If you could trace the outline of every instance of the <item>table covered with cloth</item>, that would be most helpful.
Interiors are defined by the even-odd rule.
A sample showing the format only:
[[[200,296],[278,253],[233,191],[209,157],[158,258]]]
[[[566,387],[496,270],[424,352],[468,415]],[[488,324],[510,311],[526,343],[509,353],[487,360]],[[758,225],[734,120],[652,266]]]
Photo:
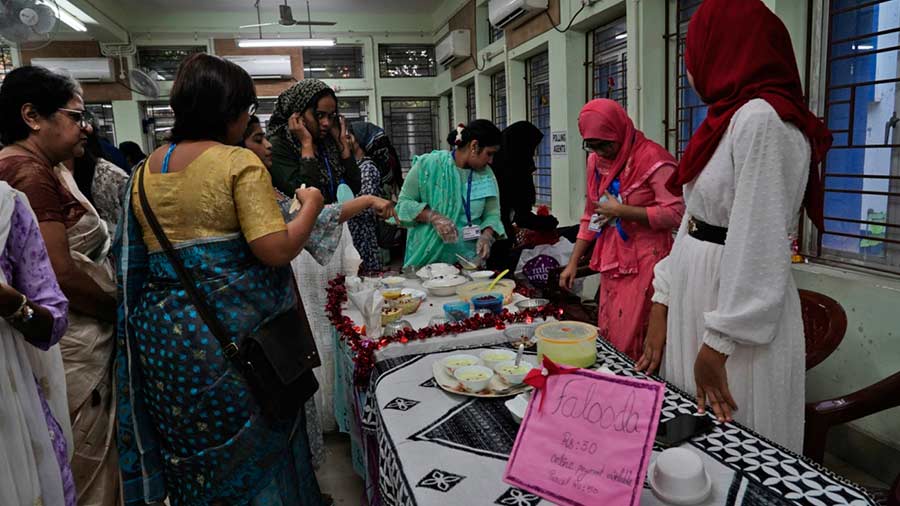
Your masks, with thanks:
[[[504,406],[505,399],[479,399],[446,393],[433,380],[432,363],[453,352],[442,351],[392,357],[376,362],[363,414],[363,430],[377,445],[378,489],[381,504],[401,506],[485,505],[528,506],[552,504],[532,494],[504,483],[501,479],[520,426]],[[860,487],[734,423],[716,424],[714,430],[682,445],[700,456],[712,481],[712,492],[705,505],[775,506],[780,505],[875,505],[875,501]],[[614,374],[647,379],[645,375],[636,372],[631,360],[600,339],[598,343],[598,365],[606,365]],[[668,383],[660,422],[683,413],[696,414],[696,405],[693,398]],[[645,482],[641,505],[667,504],[659,500]],[[651,462],[662,449],[655,447]]]
[[[333,404],[334,414],[339,430],[350,435],[354,470],[367,481],[370,493],[377,485],[376,474],[369,472],[369,461],[373,462],[377,454],[372,447],[367,454],[361,430],[362,411],[366,403],[367,390],[354,387],[354,356],[347,343],[342,341],[337,329],[332,328],[334,356],[334,393]],[[376,360],[380,361],[401,356],[435,352],[463,347],[505,343],[507,339],[502,332],[494,328],[487,328],[468,332],[412,341],[406,344],[392,343],[376,352]],[[427,326],[433,317],[444,316],[443,305],[448,302],[459,300],[457,296],[439,297],[429,295],[415,314],[403,316],[416,330]],[[363,321],[361,313],[350,303],[345,303],[343,314],[361,326]],[[506,306],[512,313],[516,311],[515,303],[527,298],[514,292],[511,304]],[[419,280],[409,280],[405,286],[425,291]],[[538,319],[535,323],[543,321]]]

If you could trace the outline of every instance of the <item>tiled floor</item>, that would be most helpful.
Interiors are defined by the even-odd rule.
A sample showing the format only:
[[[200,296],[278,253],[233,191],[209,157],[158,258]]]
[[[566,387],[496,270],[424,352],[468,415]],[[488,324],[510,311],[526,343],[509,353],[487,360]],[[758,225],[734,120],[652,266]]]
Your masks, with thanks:
[[[830,454],[826,453],[824,462],[826,467],[835,473],[851,481],[866,487],[871,488],[886,489],[890,486]]]
[[[364,487],[364,482],[353,470],[351,458],[350,441],[348,436],[344,434],[333,433],[325,435],[327,454],[326,462],[316,475],[323,493],[332,495],[336,506],[359,506],[362,502]]]

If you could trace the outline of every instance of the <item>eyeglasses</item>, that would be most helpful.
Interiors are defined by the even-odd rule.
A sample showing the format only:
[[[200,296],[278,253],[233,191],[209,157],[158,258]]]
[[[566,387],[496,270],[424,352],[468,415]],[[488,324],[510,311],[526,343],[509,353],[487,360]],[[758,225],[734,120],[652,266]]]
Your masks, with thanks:
[[[327,118],[334,122],[338,121],[339,116],[340,115],[336,112],[313,111],[314,117],[317,121],[321,121],[323,119]]]
[[[590,153],[594,153],[607,150],[616,143],[613,141],[592,141],[584,140],[582,144],[583,151]]]
[[[254,101],[254,102],[250,104],[248,111],[249,115],[252,116],[256,113],[259,107],[259,105],[258,101]]]
[[[65,108],[59,108],[58,111],[64,112],[82,129],[86,129],[90,124],[92,117],[88,110],[77,110]]]

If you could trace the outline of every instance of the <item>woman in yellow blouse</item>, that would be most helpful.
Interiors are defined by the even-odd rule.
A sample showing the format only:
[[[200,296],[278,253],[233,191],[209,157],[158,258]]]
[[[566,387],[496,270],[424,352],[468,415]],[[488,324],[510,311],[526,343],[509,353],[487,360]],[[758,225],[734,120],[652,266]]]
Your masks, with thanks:
[[[167,495],[172,504],[321,504],[322,499],[312,469],[305,429],[303,409],[293,422],[269,422],[260,417],[260,410],[240,372],[234,369],[197,311],[147,223],[134,182],[128,197],[118,258],[120,293],[117,375],[119,436],[118,444],[126,502],[161,502]],[[317,258],[328,253],[328,240],[310,238],[324,199],[317,188],[297,190],[300,213],[286,225],[274,196],[271,178],[258,156],[238,146],[257,103],[252,79],[240,67],[214,56],[199,53],[182,62],[170,98],[176,118],[169,145],[156,150],[136,172],[135,180],[143,176],[148,203],[178,255],[222,325],[237,343],[267,322],[297,305],[289,263],[305,247]],[[319,217],[315,233],[336,237],[340,207],[335,205]]]

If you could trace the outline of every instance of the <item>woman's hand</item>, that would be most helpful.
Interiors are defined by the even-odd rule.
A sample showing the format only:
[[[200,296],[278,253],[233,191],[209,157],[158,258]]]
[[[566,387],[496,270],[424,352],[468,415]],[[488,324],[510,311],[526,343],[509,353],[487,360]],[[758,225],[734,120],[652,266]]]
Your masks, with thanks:
[[[439,236],[445,244],[457,243],[458,239],[458,231],[455,223],[447,217],[434,211],[431,211],[427,221],[432,225]]]
[[[389,200],[374,196],[371,196],[373,201],[370,207],[380,219],[385,220],[389,219],[393,217],[398,223],[400,221],[395,209],[395,203]]]
[[[560,288],[568,290],[571,290],[574,285],[574,281],[576,277],[577,265],[570,263],[564,269],[560,275],[559,284]]]
[[[288,129],[300,143],[302,147],[312,147],[314,143],[311,134],[304,124],[303,117],[301,113],[298,112],[291,115],[288,120]]]
[[[737,405],[730,392],[727,379],[727,374],[725,366],[728,356],[720,353],[705,344],[700,347],[694,366],[694,371],[697,396],[698,414],[704,414],[707,402],[711,405],[715,416],[721,423],[733,421],[732,412],[738,409]]]
[[[658,371],[664,351],[667,339],[667,315],[668,309],[665,305],[655,303],[651,308],[649,316],[649,324],[647,334],[644,342],[643,353],[636,365],[635,370],[652,374]]]
[[[595,212],[609,219],[621,217],[621,210],[623,206],[618,200],[618,199],[607,192],[603,195],[606,199],[596,203]]]
[[[346,119],[342,116],[339,116],[337,122],[332,129],[331,133],[335,141],[341,148],[341,157],[344,159],[350,158],[352,152],[349,137]]]
[[[347,137],[350,144],[351,149],[353,153],[354,157],[357,161],[361,160],[367,156],[363,148],[359,144],[355,136],[350,132]]]
[[[322,210],[324,206],[324,198],[318,188],[314,187],[304,187],[296,190],[295,194],[297,199],[301,205],[301,209],[305,209],[309,206],[314,209],[316,209],[316,214]]]
[[[22,297],[20,293],[9,285],[4,283],[0,282],[0,317],[7,316],[11,316],[14,312],[18,310],[22,302]]]
[[[486,259],[490,256],[491,248],[496,239],[493,229],[488,227],[483,230],[476,244],[476,251],[478,256],[482,259]]]

